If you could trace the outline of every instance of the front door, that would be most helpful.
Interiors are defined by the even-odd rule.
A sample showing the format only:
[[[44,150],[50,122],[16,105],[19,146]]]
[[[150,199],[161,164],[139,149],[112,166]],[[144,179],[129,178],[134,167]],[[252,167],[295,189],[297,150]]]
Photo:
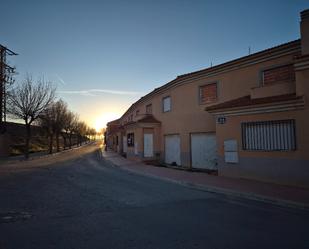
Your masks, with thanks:
[[[144,157],[153,157],[153,134],[144,134]]]
[[[125,136],[123,136],[123,152],[126,153],[127,151],[127,137]]]

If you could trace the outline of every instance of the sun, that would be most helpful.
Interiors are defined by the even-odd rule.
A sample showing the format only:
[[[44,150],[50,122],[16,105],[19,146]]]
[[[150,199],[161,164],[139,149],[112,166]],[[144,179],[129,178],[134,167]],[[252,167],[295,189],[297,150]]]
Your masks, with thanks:
[[[94,127],[98,133],[99,132],[103,129],[101,128],[105,128],[107,123],[120,117],[121,115],[118,113],[111,112],[107,112],[102,114],[96,118],[94,123]]]

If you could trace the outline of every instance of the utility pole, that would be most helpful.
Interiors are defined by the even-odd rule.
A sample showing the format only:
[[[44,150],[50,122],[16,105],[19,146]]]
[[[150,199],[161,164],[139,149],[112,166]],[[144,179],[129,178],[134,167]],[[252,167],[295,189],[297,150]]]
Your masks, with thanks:
[[[1,134],[5,133],[6,129],[5,123],[6,125],[6,86],[11,84],[14,83],[13,75],[15,72],[15,67],[10,66],[7,62],[7,56],[12,56],[17,55],[17,54],[4,46],[0,44],[0,134]]]

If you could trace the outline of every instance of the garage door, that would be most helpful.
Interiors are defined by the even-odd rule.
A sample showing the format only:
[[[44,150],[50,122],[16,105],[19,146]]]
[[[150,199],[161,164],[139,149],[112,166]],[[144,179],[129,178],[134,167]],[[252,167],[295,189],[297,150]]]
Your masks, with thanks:
[[[179,135],[167,135],[169,136],[165,136],[165,163],[170,164],[175,164],[179,166],[181,165],[180,154],[180,139]]]
[[[217,152],[216,135],[214,134],[208,134],[202,133],[200,134],[191,134],[191,154],[192,166],[193,168],[208,169],[217,169]]]

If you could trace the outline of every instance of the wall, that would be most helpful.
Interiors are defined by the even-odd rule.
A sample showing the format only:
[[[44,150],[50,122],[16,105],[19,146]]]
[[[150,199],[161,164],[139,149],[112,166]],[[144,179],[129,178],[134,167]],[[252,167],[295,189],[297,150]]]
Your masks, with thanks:
[[[4,157],[8,157],[10,155],[10,151],[11,139],[9,134],[7,133],[3,133],[5,134],[0,134],[0,158]]]
[[[308,168],[309,162],[308,160],[296,159],[291,160],[291,159],[276,157],[278,158],[264,157],[241,157],[238,165],[229,164],[225,163],[223,157],[219,156],[218,160],[219,166],[219,176],[225,176],[230,177],[251,179],[279,184],[296,186],[301,187],[309,188],[309,172]]]
[[[190,167],[190,133],[205,132],[216,132],[215,119],[212,115],[205,111],[205,107],[216,103],[200,105],[199,100],[199,87],[211,83],[217,82],[218,94],[218,99],[217,103],[223,102],[243,96],[250,95],[252,88],[256,88],[261,86],[261,73],[263,69],[278,65],[291,63],[294,55],[284,55],[279,58],[268,60],[239,69],[211,76],[200,76],[186,80],[183,84],[168,89],[163,92],[143,101],[135,106],[132,110],[122,117],[122,123],[133,113],[133,121],[139,118],[135,115],[136,109],[141,114],[145,114],[146,105],[152,104],[152,112],[155,118],[161,121],[160,138],[158,142],[160,143],[159,150],[162,160],[164,157],[164,135],[173,134],[180,134],[181,142],[181,156],[182,166]],[[171,112],[162,113],[162,99],[167,96],[171,96]],[[291,90],[295,92],[295,85]]]
[[[309,154],[306,152],[309,151],[309,137],[305,136],[304,135],[306,131],[306,124],[303,122],[305,110],[299,110],[295,111],[291,111],[259,114],[253,115],[230,116],[226,117],[226,124],[217,124],[216,128],[217,132],[218,150],[218,155],[223,156],[224,152],[224,148],[223,144],[224,140],[235,139],[240,142],[238,143],[239,149],[239,156],[244,157],[254,157],[252,158],[261,157],[287,158],[294,159],[301,158],[309,160]],[[244,151],[240,148],[242,147],[241,140],[241,123],[244,122],[265,121],[274,120],[284,120],[287,119],[296,119],[296,132],[297,144],[298,150],[291,152],[252,152]]]
[[[140,127],[136,127],[132,126],[131,127],[127,127],[125,135],[126,136],[126,138],[129,133],[134,133],[134,146],[127,147],[127,157],[131,157],[133,159],[138,159],[142,157],[143,153],[142,149],[143,139],[142,129]]]
[[[279,183],[304,186],[309,186],[308,178],[309,180],[309,136],[307,136],[307,124],[303,121],[308,109],[293,111],[253,115],[232,116],[226,117],[226,124],[217,124],[217,134],[219,161],[219,166],[218,171],[219,175],[240,178],[248,178],[266,181],[270,181]],[[294,151],[275,151],[271,152],[255,151],[246,151],[242,150],[241,123],[244,122],[265,121],[274,120],[284,120],[287,119],[296,119],[296,133],[297,149]],[[239,163],[225,163],[224,158],[224,141],[229,139],[236,139],[238,143],[238,147]]]

